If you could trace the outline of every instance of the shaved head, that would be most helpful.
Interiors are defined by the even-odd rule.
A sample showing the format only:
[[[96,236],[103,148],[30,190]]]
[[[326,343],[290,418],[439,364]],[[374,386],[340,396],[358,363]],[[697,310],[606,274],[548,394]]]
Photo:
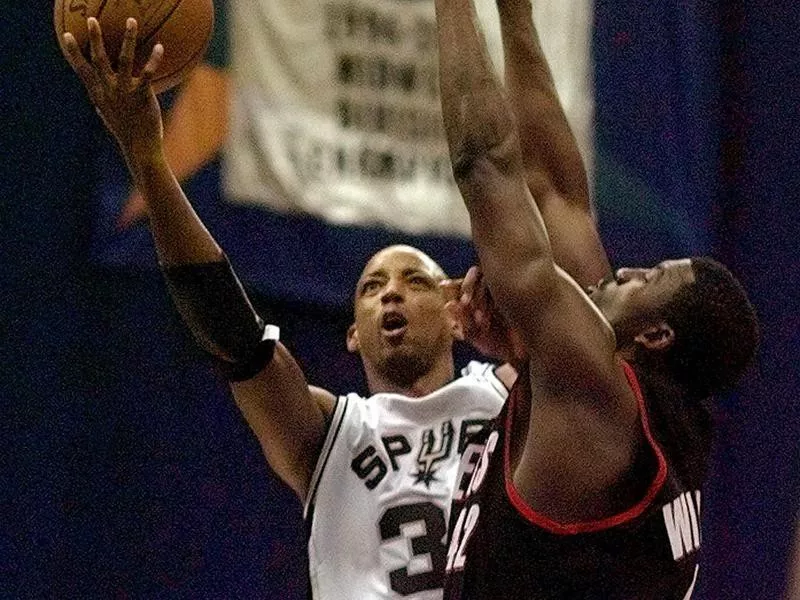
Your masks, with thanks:
[[[438,280],[445,280],[447,276],[444,271],[430,256],[418,249],[408,245],[401,245],[399,244],[386,247],[379,251],[370,258],[363,270],[361,276],[362,278],[374,268],[377,264],[381,263],[389,256],[403,254],[412,255],[417,258],[420,267],[427,271],[429,275]]]

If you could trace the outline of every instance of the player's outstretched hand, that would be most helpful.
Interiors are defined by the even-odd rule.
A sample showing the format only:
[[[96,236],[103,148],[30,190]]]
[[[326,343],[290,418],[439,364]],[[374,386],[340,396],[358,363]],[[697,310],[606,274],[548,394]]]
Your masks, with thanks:
[[[116,70],[112,67],[106,52],[100,25],[96,18],[90,17],[87,21],[90,44],[90,61],[83,56],[74,36],[68,32],[63,35],[68,60],[86,88],[90,98],[109,131],[115,136],[123,152],[129,160],[144,154],[160,151],[163,132],[160,108],[150,83],[161,62],[164,50],[162,44],[156,44],[148,61],[137,78],[132,75],[137,33],[136,19],[128,18]]]

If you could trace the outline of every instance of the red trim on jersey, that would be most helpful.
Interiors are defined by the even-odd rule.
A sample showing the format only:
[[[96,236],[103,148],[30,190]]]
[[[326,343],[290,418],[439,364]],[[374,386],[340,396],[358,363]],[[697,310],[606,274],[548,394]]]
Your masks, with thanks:
[[[630,386],[636,397],[638,403],[642,426],[646,439],[654,451],[658,464],[658,471],[645,496],[630,509],[612,516],[597,520],[564,524],[551,519],[531,508],[518,492],[510,475],[510,454],[509,433],[511,429],[511,417],[514,405],[510,405],[506,417],[504,447],[504,476],[506,492],[512,504],[522,516],[535,525],[555,534],[566,535],[595,532],[621,525],[641,515],[658,493],[666,480],[667,470],[666,461],[662,451],[652,436],[642,393],[636,376],[631,366],[627,362],[621,361]]]

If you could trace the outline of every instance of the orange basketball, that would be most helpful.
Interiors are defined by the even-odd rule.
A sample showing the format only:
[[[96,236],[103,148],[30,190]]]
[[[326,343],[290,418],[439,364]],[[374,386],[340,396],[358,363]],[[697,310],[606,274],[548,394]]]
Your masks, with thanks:
[[[62,34],[67,31],[73,34],[85,56],[89,57],[89,41],[86,21],[87,17],[96,17],[100,23],[107,54],[114,66],[121,47],[127,18],[132,17],[138,21],[138,31],[133,73],[137,75],[146,63],[155,44],[159,42],[164,46],[164,57],[152,83],[155,92],[162,92],[179,83],[203,57],[211,36],[214,21],[212,0],[55,0],[54,13],[54,27],[63,53],[64,49]]]

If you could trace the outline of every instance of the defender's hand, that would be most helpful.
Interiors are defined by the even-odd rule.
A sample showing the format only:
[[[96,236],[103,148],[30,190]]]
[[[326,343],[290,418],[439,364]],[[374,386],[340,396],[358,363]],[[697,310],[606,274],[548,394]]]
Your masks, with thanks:
[[[519,359],[522,352],[519,340],[502,315],[495,306],[490,293],[484,282],[479,268],[472,266],[463,280],[450,280],[442,284],[451,288],[459,283],[459,292],[456,298],[449,301],[447,305],[461,324],[464,340],[486,356],[509,362],[513,362]]]

